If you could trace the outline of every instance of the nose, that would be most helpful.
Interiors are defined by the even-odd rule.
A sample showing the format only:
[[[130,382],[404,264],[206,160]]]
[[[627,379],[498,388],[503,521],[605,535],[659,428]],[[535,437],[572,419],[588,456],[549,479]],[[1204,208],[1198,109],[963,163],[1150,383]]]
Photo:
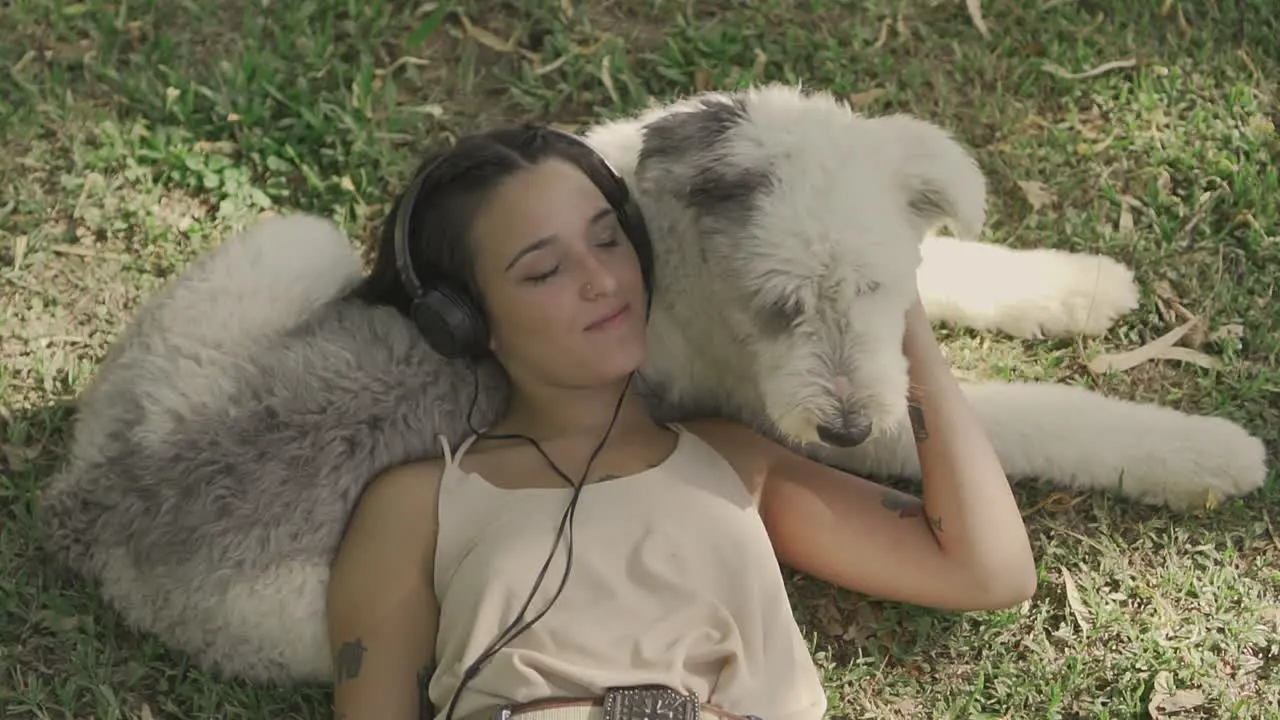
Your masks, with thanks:
[[[600,262],[593,259],[587,261],[588,265],[585,269],[582,287],[583,293],[588,299],[601,295],[611,295],[616,291],[618,282],[614,274]]]
[[[820,424],[817,429],[819,440],[824,443],[831,446],[845,448],[855,447],[863,443],[870,436],[873,425],[871,420],[863,415],[851,414],[842,415],[841,421],[837,423]]]

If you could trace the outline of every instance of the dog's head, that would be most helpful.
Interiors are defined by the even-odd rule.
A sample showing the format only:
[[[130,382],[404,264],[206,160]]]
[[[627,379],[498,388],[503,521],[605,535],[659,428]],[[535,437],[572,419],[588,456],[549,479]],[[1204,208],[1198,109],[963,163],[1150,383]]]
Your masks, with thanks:
[[[736,94],[702,94],[647,125],[637,173],[647,194],[663,193],[693,214],[704,260],[712,266],[719,297],[728,298],[726,328],[751,361],[767,415],[780,433],[794,442],[850,447],[904,419],[908,377],[902,346],[906,312],[915,298],[921,239],[944,221],[962,236],[977,237],[985,220],[985,182],[972,158],[940,127],[906,116],[864,118],[826,94],[805,94],[789,87],[767,86]]]

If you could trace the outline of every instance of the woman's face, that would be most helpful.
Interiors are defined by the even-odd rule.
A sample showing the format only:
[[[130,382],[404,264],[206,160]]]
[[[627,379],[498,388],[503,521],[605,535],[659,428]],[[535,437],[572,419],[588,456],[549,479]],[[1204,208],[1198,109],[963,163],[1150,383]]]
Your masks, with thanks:
[[[477,283],[485,301],[491,332],[491,348],[516,383],[530,381],[566,387],[582,387],[616,381],[637,368],[645,356],[646,340],[644,286],[638,258],[608,202],[587,176],[568,161],[548,159],[507,178],[488,195],[473,224],[471,236]]]

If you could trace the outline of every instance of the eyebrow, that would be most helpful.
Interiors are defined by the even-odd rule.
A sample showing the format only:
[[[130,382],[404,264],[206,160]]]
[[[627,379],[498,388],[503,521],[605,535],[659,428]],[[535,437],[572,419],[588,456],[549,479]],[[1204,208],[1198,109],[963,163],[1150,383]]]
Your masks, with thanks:
[[[509,271],[525,256],[545,248],[557,240],[558,236],[554,235],[549,235],[536,240],[517,251],[504,270]],[[613,207],[607,206],[598,210],[588,221],[588,227],[595,225],[613,214]]]

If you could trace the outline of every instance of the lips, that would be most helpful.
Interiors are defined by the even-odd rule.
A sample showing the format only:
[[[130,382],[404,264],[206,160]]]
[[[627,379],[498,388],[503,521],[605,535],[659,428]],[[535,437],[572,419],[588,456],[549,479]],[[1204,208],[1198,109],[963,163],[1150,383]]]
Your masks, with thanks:
[[[596,331],[608,329],[614,326],[626,317],[630,309],[629,303],[617,309],[605,316],[593,322],[585,328],[588,331]]]

